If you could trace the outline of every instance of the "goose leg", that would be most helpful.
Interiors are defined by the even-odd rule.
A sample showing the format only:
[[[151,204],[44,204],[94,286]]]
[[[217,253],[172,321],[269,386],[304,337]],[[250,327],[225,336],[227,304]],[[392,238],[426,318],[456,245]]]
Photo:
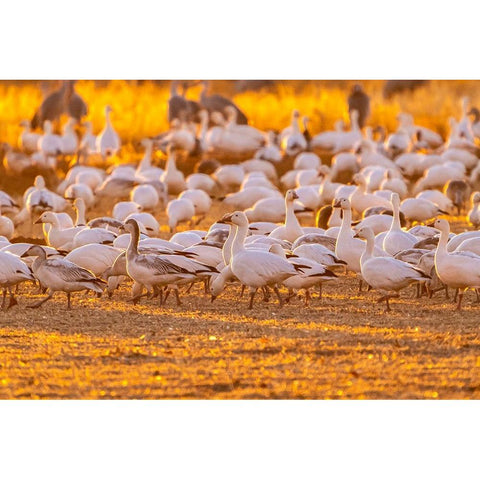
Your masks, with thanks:
[[[257,290],[255,287],[255,289],[251,288],[250,295],[250,300],[248,309],[252,309],[253,307],[253,303],[255,294]]]
[[[386,300],[386,307],[385,312],[390,312],[391,310],[389,303],[389,298],[387,295]]]
[[[453,303],[455,303],[457,301],[459,290],[457,289],[455,289],[455,294],[453,299]]]
[[[179,296],[179,292],[177,288],[175,288],[174,291],[176,299],[177,305],[177,306],[181,306],[182,304],[182,303]]]
[[[263,293],[264,295],[262,300],[265,302],[269,302],[270,298],[270,292],[268,286],[264,286],[263,288],[262,286]]]
[[[306,288],[305,293],[305,306],[308,307],[311,299],[311,296],[308,288],[307,290]]]
[[[71,293],[69,292],[67,292],[67,309],[70,310],[71,308]]]
[[[10,289],[10,298],[9,302],[8,309],[16,305],[18,305],[18,303],[15,297],[12,289]]]
[[[358,291],[359,293],[362,292],[362,288],[363,282],[361,278],[359,281],[359,286]]]
[[[3,290],[3,298],[1,307],[2,311],[5,307],[6,302],[7,290],[5,287]]]
[[[449,286],[445,285],[445,297],[446,299],[450,299],[449,294],[448,287]]]
[[[277,286],[274,286],[273,289],[279,301],[280,308],[282,308],[284,304],[284,302],[281,296]]]
[[[457,289],[458,295],[458,301],[456,309],[458,311],[462,310],[461,309],[461,304],[463,297],[463,292],[461,292],[458,290]]]
[[[53,293],[55,292],[50,292],[47,297],[34,304],[26,306],[28,307],[26,308],[38,308],[53,297]]]
[[[194,282],[191,282],[186,291],[185,290],[185,294],[188,294],[192,288],[194,284]]]
[[[160,288],[159,291],[159,306],[162,306],[164,303],[163,292],[163,288]],[[166,302],[166,297],[165,300]]]
[[[240,296],[240,298],[242,298],[246,287],[244,286],[246,285],[242,285]]]
[[[475,290],[476,296],[476,303],[480,303],[480,296],[479,291],[480,289],[476,288]]]

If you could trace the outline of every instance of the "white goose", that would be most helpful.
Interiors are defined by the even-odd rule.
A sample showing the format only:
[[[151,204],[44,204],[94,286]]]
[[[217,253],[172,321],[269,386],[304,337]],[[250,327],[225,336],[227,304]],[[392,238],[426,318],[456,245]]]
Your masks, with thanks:
[[[284,250],[280,245],[274,244],[269,248],[269,252],[273,253],[286,260],[300,270],[297,275],[290,276],[282,282],[285,287],[289,289],[289,298],[293,297],[292,293],[303,289],[305,292],[305,306],[308,306],[310,298],[309,289],[324,282],[334,280],[338,278],[336,274],[317,262],[305,257],[300,257],[295,254],[287,258]]]
[[[417,237],[406,231],[402,230],[400,222],[400,199],[398,193],[391,193],[391,202],[393,211],[393,215],[390,228],[386,234],[383,241],[383,249],[388,253],[393,256],[399,252],[413,247],[414,244],[418,241]]]
[[[52,155],[53,156],[60,155],[62,152],[62,144],[60,136],[53,133],[53,128],[52,124],[48,119],[44,123],[44,135],[39,138],[38,143],[38,150],[44,154],[42,155],[48,156]]]
[[[32,265],[33,274],[43,287],[47,288],[48,296],[33,305],[29,305],[29,308],[37,308],[52,298],[55,292],[62,291],[67,293],[67,308],[71,309],[71,293],[84,290],[91,290],[99,294],[102,293],[105,282],[95,277],[93,273],[67,260],[60,258],[51,258],[47,259],[46,252],[41,246],[36,245],[29,248],[22,256],[32,256],[37,257]]]
[[[468,214],[468,222],[476,228],[480,227],[480,192],[473,192],[471,196],[471,208]]]
[[[184,198],[179,199],[175,199],[169,202],[167,206],[166,211],[168,218],[168,224],[171,232],[174,232],[176,228],[179,223],[184,222],[191,221],[195,214],[195,207],[191,200]]]
[[[389,299],[398,297],[398,292],[411,284],[417,282],[424,282],[431,279],[420,270],[405,262],[391,257],[376,257],[374,254],[374,246],[375,238],[372,230],[367,227],[357,230],[356,238],[362,238],[366,240],[366,244],[360,260],[362,277],[371,287],[388,292],[395,292],[395,294],[388,294],[381,297],[378,301],[386,301],[386,311],[390,311]]]
[[[89,120],[83,123],[85,130],[84,134],[81,139],[80,144],[80,150],[84,150],[88,153],[92,153],[96,151],[96,137],[93,132],[93,125]]]
[[[176,195],[180,193],[186,189],[186,184],[185,180],[184,175],[181,171],[177,169],[176,162],[176,154],[174,149],[170,145],[167,150],[168,154],[166,168],[163,174],[161,175],[160,180],[162,182],[166,185],[168,189],[168,193]]]
[[[2,216],[2,206],[0,202],[0,236],[6,237],[9,241],[12,238],[15,230],[13,221],[9,218],[5,216]]]
[[[298,273],[301,269],[295,267],[284,259],[270,252],[250,249],[246,249],[244,245],[248,230],[248,220],[244,212],[237,211],[223,218],[223,222],[237,226],[237,231],[232,245],[230,265],[231,271],[243,285],[249,287],[250,293],[250,298],[249,309],[253,309],[253,302],[255,294],[258,288],[266,286],[272,286],[279,300],[280,305],[283,306],[283,301],[278,290],[278,285],[288,278]]]
[[[0,286],[3,290],[3,299],[1,307],[3,310],[5,307],[5,303],[7,290],[10,290],[10,301],[8,307],[9,308],[17,304],[17,302],[11,289],[14,286],[22,282],[30,280],[34,281],[34,278],[31,272],[25,263],[17,256],[11,253],[3,251],[0,251]]]
[[[282,159],[282,155],[281,151],[275,142],[275,133],[272,131],[268,131],[266,137],[266,146],[262,147],[255,152],[254,158],[275,163],[279,163]]]
[[[364,242],[354,237],[354,233],[351,228],[351,208],[349,200],[345,198],[340,198],[334,205],[335,208],[341,207],[343,216],[335,247],[335,256],[347,264],[348,269],[358,274],[361,274],[361,269],[360,258],[364,251]],[[378,256],[387,256],[388,254],[381,249],[375,246],[375,254]],[[360,278],[359,290],[361,291],[362,281]]]
[[[174,258],[175,256],[169,255],[139,254],[138,247],[140,233],[138,224],[134,219],[130,219],[125,223],[124,228],[131,236],[130,242],[126,254],[126,264],[128,275],[137,283],[160,293],[160,306],[163,302],[163,297],[162,288],[171,284],[190,282],[196,279],[196,276],[202,273],[211,273],[212,269],[185,257]],[[139,300],[135,296],[132,300]],[[188,265],[189,268],[184,268]]]
[[[48,211],[43,213],[35,223],[40,224],[47,223],[52,225],[46,235],[47,244],[57,249],[68,250],[68,251],[72,249],[72,243],[74,238],[77,233],[86,228],[85,226],[81,226],[69,228],[62,228],[58,219],[54,213]]]
[[[78,138],[75,132],[74,127],[76,123],[76,120],[70,117],[67,122],[63,128],[63,133],[60,139],[61,147],[61,151],[63,155],[72,155],[76,153],[78,148]]]
[[[158,193],[154,186],[149,184],[142,184],[134,187],[130,194],[130,200],[135,203],[141,206],[143,210],[152,210],[156,208],[160,201],[160,198]]]
[[[121,141],[119,136],[115,130],[113,126],[110,118],[110,114],[113,110],[108,104],[105,108],[105,125],[103,129],[100,133],[96,138],[96,148],[97,152],[101,154],[103,158],[105,158],[116,154],[120,149],[121,145]]]
[[[294,190],[287,190],[285,197],[285,224],[278,227],[270,233],[269,237],[285,240],[292,242],[304,234],[304,232],[299,223],[294,211],[294,200],[299,198]]]
[[[294,156],[303,151],[307,149],[307,142],[304,136],[300,130],[299,123],[300,114],[297,109],[292,112],[292,121],[290,126],[288,130],[284,129],[280,137],[280,144],[281,148],[286,155],[290,156]]]
[[[480,288],[480,256],[468,251],[458,251],[450,252],[446,249],[449,238],[450,226],[447,220],[442,219],[438,219],[431,225],[441,231],[440,237],[435,255],[435,266],[437,274],[443,284],[453,288],[459,289],[457,310],[461,310],[461,304],[464,293],[468,288]]]
[[[109,245],[95,244],[87,244],[74,249],[63,258],[69,261],[92,272],[97,277],[101,276],[107,269],[113,265],[116,259],[123,251],[122,250]]]
[[[33,153],[37,151],[38,147],[38,142],[41,136],[40,134],[31,131],[31,124],[29,120],[23,120],[20,124],[23,128],[19,138],[19,145],[20,149],[26,153]]]

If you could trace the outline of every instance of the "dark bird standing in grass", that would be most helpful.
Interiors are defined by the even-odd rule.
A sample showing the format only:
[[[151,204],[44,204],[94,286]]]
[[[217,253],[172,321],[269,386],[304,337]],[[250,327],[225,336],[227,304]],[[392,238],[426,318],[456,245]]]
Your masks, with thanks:
[[[248,120],[245,114],[230,100],[220,95],[216,94],[211,95],[207,95],[208,85],[208,81],[202,81],[203,87],[200,97],[200,103],[201,107],[207,110],[210,114],[216,111],[221,113],[224,118],[228,120],[225,114],[225,108],[228,106],[232,106],[237,112],[237,116],[236,123],[240,125],[244,125],[248,124]]]
[[[358,84],[354,85],[348,98],[348,106],[350,118],[350,122],[352,122],[351,116],[352,110],[357,110],[358,114],[358,124],[360,128],[363,128],[370,113],[370,99],[368,95],[364,92],[361,85]]]
[[[460,215],[463,207],[469,199],[470,191],[470,187],[465,180],[450,180],[445,186],[444,191],[445,195],[452,201],[454,205],[457,209],[457,215]]]
[[[88,113],[88,108],[82,97],[75,92],[74,87],[75,81],[69,80],[64,80],[60,88],[51,93],[45,98],[32,119],[31,123],[31,127],[35,129],[42,126],[46,120],[53,122],[59,120],[62,114],[66,113],[80,122],[82,117]]]
[[[188,83],[184,82],[182,85],[182,94],[178,93],[179,80],[174,80],[171,84],[170,97],[168,103],[168,120],[170,124],[175,119],[182,120],[197,121],[197,115],[201,108],[199,103],[185,98],[186,92],[188,88]]]

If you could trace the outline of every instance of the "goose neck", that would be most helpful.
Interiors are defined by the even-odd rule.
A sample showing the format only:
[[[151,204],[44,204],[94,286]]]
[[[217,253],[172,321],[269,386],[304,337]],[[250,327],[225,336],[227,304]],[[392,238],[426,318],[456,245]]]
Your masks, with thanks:
[[[232,246],[236,233],[237,229],[235,225],[231,225],[230,227],[229,234],[226,241],[225,242],[222,250],[222,254],[224,261],[225,265],[229,265],[232,255]]]
[[[130,257],[134,256],[134,257],[138,256],[138,246],[140,235],[139,228],[137,227],[135,228],[134,228],[130,235],[131,235],[130,241],[127,250],[127,257],[130,256]]]
[[[373,236],[369,236],[366,240],[365,250],[364,251],[361,257],[361,263],[363,263],[374,256],[374,238]]]
[[[292,201],[286,201],[286,216],[285,225],[287,228],[296,227],[300,227],[299,223],[294,211],[294,206]]]
[[[233,241],[231,252],[231,260],[233,259],[235,255],[236,255],[244,249],[244,245],[245,239],[247,235],[248,229],[248,225],[243,225],[241,226],[237,226],[235,237]]]
[[[392,221],[391,230],[401,230],[400,216],[399,212],[399,208],[398,204],[394,203],[393,206],[393,217]]]
[[[86,225],[85,210],[85,209],[84,205],[79,204],[81,205],[77,205],[76,210],[76,220],[75,225],[78,226],[82,226]]]

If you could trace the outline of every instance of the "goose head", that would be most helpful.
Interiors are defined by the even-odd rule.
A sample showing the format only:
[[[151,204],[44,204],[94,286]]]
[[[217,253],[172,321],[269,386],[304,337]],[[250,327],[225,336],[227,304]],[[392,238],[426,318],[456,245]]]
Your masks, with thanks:
[[[110,105],[106,105],[105,108],[105,116],[108,117],[109,115],[113,110],[111,106]]]
[[[229,215],[227,215],[223,217],[224,223],[228,224],[232,224],[241,227],[248,227],[249,222],[248,218],[244,212],[240,211],[235,211],[235,212]]]
[[[54,224],[58,223],[58,221],[54,213],[49,211],[42,213],[42,215],[33,223],[37,224],[41,224],[45,223],[50,224]]]
[[[286,192],[285,199],[288,202],[292,202],[297,199],[299,198],[299,197],[295,190],[289,190]]]
[[[340,208],[343,210],[349,210],[351,209],[351,205],[349,200],[346,198],[341,198],[337,200],[336,200],[333,206],[335,208]]]
[[[46,186],[43,176],[39,175],[38,174],[35,178],[34,183],[35,188],[40,189],[44,189]]]
[[[367,184],[363,175],[359,173],[357,173],[353,175],[352,180],[356,185],[361,185],[363,186]]]
[[[120,229],[122,231],[124,231],[131,234],[131,235],[135,235],[139,236],[140,234],[140,229],[139,224],[136,219],[131,218],[126,221]]]
[[[45,259],[46,259],[46,255],[47,256],[45,251],[41,246],[37,245],[34,245],[30,247],[21,255],[21,258],[30,257],[39,257]]]
[[[390,199],[391,204],[394,209],[397,208],[397,210],[400,206],[400,199],[398,193],[394,192],[392,192]]]
[[[373,230],[369,227],[362,227],[357,230],[355,236],[354,234],[354,238],[358,238],[361,239],[374,241],[375,236]]]
[[[437,219],[432,223],[427,226],[429,226],[438,229],[441,233],[445,233],[448,236],[450,232],[450,226],[448,221],[444,219]]]

